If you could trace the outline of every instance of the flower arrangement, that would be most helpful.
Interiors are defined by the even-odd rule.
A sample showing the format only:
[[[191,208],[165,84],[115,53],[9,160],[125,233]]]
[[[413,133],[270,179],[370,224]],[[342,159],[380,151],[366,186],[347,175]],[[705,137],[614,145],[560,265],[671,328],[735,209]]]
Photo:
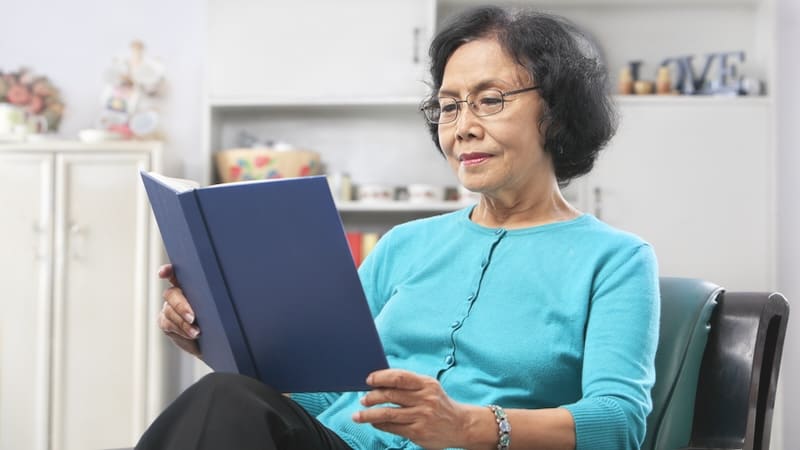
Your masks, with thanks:
[[[8,103],[22,109],[30,116],[39,116],[45,119],[43,126],[38,132],[57,131],[64,111],[64,105],[57,90],[47,77],[33,75],[31,71],[22,67],[19,71],[6,73],[0,72],[0,103]]]

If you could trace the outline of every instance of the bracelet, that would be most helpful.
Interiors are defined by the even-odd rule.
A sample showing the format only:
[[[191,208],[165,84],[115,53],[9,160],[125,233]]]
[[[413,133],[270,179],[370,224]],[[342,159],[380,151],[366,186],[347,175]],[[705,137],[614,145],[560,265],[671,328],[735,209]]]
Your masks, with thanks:
[[[502,407],[495,405],[489,405],[489,407],[493,413],[498,426],[498,435],[499,437],[497,447],[498,450],[508,450],[511,440],[510,434],[511,430],[511,426],[508,420],[506,413]]]

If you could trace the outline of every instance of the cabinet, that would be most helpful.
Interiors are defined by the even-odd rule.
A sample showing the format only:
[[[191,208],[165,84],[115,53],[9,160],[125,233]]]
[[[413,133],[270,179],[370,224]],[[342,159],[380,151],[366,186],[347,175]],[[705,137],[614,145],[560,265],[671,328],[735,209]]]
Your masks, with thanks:
[[[129,446],[137,438],[163,405],[163,340],[153,322],[160,306],[160,289],[153,277],[161,256],[160,246],[137,171],[158,169],[161,147],[159,143],[103,143],[43,142],[0,145],[0,203],[3,212],[0,239],[0,283],[3,287],[0,320],[0,449],[64,450]]]
[[[316,99],[322,97],[348,100],[382,97],[417,96],[424,92],[423,76],[427,46],[433,31],[433,0],[393,0],[378,2],[367,0],[351,0],[344,2],[332,2],[324,0],[308,0],[301,2],[265,2],[245,0],[210,0],[209,5],[209,40],[208,93],[211,98],[219,100],[253,102],[280,99]]]
[[[620,100],[622,117],[620,130],[607,149],[602,152],[595,169],[583,182],[589,210],[611,224],[634,232],[654,245],[662,274],[711,280],[731,290],[775,290],[775,214],[775,184],[776,176],[772,105],[766,98],[694,99],[625,98]]]

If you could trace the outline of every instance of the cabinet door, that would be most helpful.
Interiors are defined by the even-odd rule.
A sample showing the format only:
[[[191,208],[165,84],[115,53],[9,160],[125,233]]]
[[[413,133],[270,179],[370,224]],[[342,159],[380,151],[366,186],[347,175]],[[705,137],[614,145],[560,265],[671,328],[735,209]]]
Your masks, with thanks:
[[[0,302],[0,449],[23,449],[46,450],[48,443],[48,419],[50,332],[50,321],[52,226],[53,156],[47,153],[0,153],[0,216],[3,231],[0,235],[0,285],[3,289]]]
[[[148,313],[147,266],[149,213],[137,169],[148,169],[150,162],[147,153],[60,154],[56,157],[55,248],[53,343],[52,448],[56,450],[127,447],[136,441],[144,426],[147,382],[146,373],[147,330],[155,324]]]
[[[742,100],[708,99],[703,101],[633,102],[623,104],[621,128],[609,148],[601,157],[589,181],[595,212],[611,224],[638,234],[654,245],[662,275],[704,278],[730,289],[763,290],[774,288],[774,159],[768,102],[760,100]]]
[[[382,1],[364,0],[281,2],[253,0],[211,0],[209,4],[208,91],[210,98],[237,101],[252,101],[260,99],[351,99],[400,96],[422,96],[426,87],[422,82],[428,44],[432,35],[435,9],[432,0],[396,0]]]

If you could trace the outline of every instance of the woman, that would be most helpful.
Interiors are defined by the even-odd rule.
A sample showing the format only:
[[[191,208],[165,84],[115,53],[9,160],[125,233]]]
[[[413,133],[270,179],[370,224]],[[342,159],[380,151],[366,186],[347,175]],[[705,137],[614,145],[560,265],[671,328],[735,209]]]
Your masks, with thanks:
[[[653,381],[658,317],[657,267],[651,247],[636,237],[613,229],[571,206],[562,196],[558,186],[590,171],[597,154],[616,130],[613,111],[607,94],[605,72],[595,59],[586,55],[586,41],[561,20],[533,13],[512,14],[497,8],[481,8],[465,13],[443,28],[431,45],[432,96],[422,106],[436,144],[465,187],[482,195],[477,205],[456,212],[400,225],[387,233],[358,270],[391,368],[370,374],[367,381],[374,389],[367,393],[294,394],[290,400],[254,380],[234,375],[210,375],[187,390],[151,427],[140,442],[140,448],[287,448],[376,449],[400,448],[635,449],[643,443]],[[191,308],[177,286],[167,290],[160,326],[182,348],[197,355]],[[168,265],[159,275],[172,277]]]

